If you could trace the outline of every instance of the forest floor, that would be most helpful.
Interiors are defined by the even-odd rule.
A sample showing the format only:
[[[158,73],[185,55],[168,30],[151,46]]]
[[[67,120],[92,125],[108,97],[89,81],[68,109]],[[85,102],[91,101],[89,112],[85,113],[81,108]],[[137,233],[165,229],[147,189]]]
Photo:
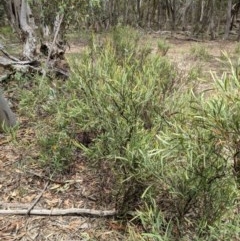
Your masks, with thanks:
[[[20,127],[13,141],[11,136],[2,134],[0,137],[0,209],[18,209],[27,210],[39,196],[40,198],[33,210],[39,210],[46,209],[50,210],[54,209],[85,208],[100,210],[111,210],[114,208],[112,199],[107,195],[109,192],[107,184],[104,188],[100,185],[101,175],[85,166],[85,162],[80,153],[76,153],[76,161],[71,167],[70,171],[52,179],[47,176],[37,163],[39,153],[34,144],[36,130],[30,119],[19,115]],[[98,217],[94,217],[91,215],[70,216],[12,215],[0,215],[0,240],[4,241],[17,240],[27,241],[34,240],[59,240],[57,241],[66,240],[95,240],[104,241],[113,240],[128,240],[125,231],[128,231],[128,226],[111,217],[106,218]],[[167,40],[170,48],[166,55],[181,71],[183,75],[194,69],[197,73],[196,76],[202,83],[202,89],[207,88],[211,82],[210,70],[221,75],[226,68],[218,59],[222,59],[222,51],[227,52],[231,56],[237,57],[240,49],[239,43],[232,41],[208,41],[200,42],[184,40],[172,38]],[[159,36],[155,35],[146,36],[150,41],[153,51],[156,51]],[[74,43],[68,53],[75,53],[80,51],[84,48],[83,44]],[[107,196],[102,197],[101,193],[105,193]]]

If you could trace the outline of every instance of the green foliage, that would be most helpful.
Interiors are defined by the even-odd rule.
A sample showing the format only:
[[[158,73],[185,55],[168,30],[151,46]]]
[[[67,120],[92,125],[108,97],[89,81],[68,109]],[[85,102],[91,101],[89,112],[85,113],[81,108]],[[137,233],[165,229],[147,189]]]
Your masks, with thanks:
[[[192,47],[191,48],[190,52],[192,57],[195,59],[196,59],[204,61],[209,61],[210,57],[210,55],[208,51],[204,46],[200,44],[197,44]]]
[[[236,208],[238,204],[239,172],[233,172],[233,157],[239,150],[240,114],[239,83],[235,68],[229,59],[231,73],[220,78],[214,75],[215,89],[212,95],[206,98],[203,94],[195,95],[189,85],[189,78],[183,79],[173,65],[164,57],[150,53],[149,47],[139,45],[140,35],[132,29],[118,27],[107,37],[97,41],[93,37],[89,47],[80,55],[69,56],[72,77],[66,82],[59,84],[41,78],[35,81],[33,91],[22,91],[20,110],[25,113],[30,112],[29,116],[37,129],[37,142],[40,148],[40,159],[55,172],[60,171],[68,167],[74,159],[74,151],[78,148],[87,159],[87,163],[98,170],[102,178],[102,185],[112,182],[111,198],[115,203],[120,216],[136,210],[133,222],[140,221],[142,225],[142,233],[130,229],[129,240],[230,240],[235,237],[240,223],[236,216]]]
[[[237,114],[239,108],[236,99],[232,102],[234,115],[226,115],[227,103],[223,105],[218,95],[216,100],[205,100],[200,96],[193,95],[186,87],[188,80],[179,79],[176,70],[164,57],[151,55],[148,48],[138,48],[139,34],[130,29],[118,28],[100,44],[92,42],[90,47],[78,58],[71,59],[72,78],[68,83],[68,88],[72,90],[72,101],[69,105],[69,117],[76,122],[80,129],[93,135],[92,142],[88,145],[76,142],[75,145],[81,148],[89,162],[100,167],[102,162],[107,162],[114,177],[114,189],[111,194],[116,197],[116,205],[121,214],[125,214],[141,203],[145,202],[146,206],[140,208],[138,217],[142,222],[146,232],[143,236],[153,240],[172,240],[172,237],[181,237],[189,231],[195,233],[196,237],[203,237],[209,234],[209,229],[222,219],[228,210],[234,207],[237,194],[236,183],[232,173],[232,167],[228,160],[230,156],[226,150],[232,147],[231,142],[235,139],[227,138],[229,134],[236,130],[239,118]]]
[[[5,26],[3,27],[4,26],[0,27],[0,33],[4,36],[8,38],[9,37],[13,36],[12,30],[10,26]]]
[[[71,139],[70,138],[68,134],[64,131],[60,131],[52,129],[49,127],[47,130],[45,125],[44,127],[39,126],[39,130],[37,134],[38,140],[38,142],[39,146],[40,144],[42,156],[41,154],[41,160],[44,165],[51,168],[55,173],[57,173],[66,169],[71,163],[72,162],[70,162],[73,157],[74,150]]]
[[[37,115],[45,114],[44,113],[44,112],[48,107],[49,104],[54,102],[53,100],[55,99],[56,95],[55,91],[50,85],[48,80],[43,78],[39,76],[34,78],[36,79],[32,81],[32,89],[30,90],[29,88],[25,89],[21,92],[20,111],[21,111],[28,115],[32,118],[35,116],[37,119]],[[20,85],[22,85],[22,82],[21,80]],[[24,86],[24,83],[26,84],[26,81],[23,83]]]
[[[161,56],[165,56],[167,53],[170,47],[170,45],[165,41],[167,40],[161,39],[157,41],[158,52],[159,52]]]
[[[165,215],[160,211],[158,206],[156,203],[155,199],[150,198],[151,204],[151,205],[146,204],[144,212],[140,211],[138,213],[137,217],[140,219],[143,226],[144,230],[149,230],[149,232],[141,234],[143,238],[149,238],[150,240],[154,240],[165,241],[172,240],[173,236],[172,235],[172,229],[171,222],[167,222],[165,218]]]
[[[113,172],[119,181],[116,192],[119,196],[119,200],[139,198],[146,180],[152,175],[144,172],[143,165],[148,151],[156,141],[155,136],[157,129],[163,129],[167,124],[168,115],[171,113],[171,107],[167,107],[166,103],[170,95],[174,92],[175,72],[173,66],[164,58],[150,56],[148,47],[144,48],[139,48],[138,43],[139,37],[138,33],[129,28],[117,28],[107,40],[99,46],[94,44],[78,59],[71,60],[72,73],[71,88],[79,91],[74,94],[75,103],[71,112],[81,128],[92,133],[97,133],[94,141],[89,148],[83,148],[88,157],[95,161],[105,159],[109,160]],[[123,206],[127,208],[127,204],[125,202]],[[79,96],[78,101],[75,96]],[[127,193],[130,193],[127,198]]]
[[[198,65],[193,67],[189,70],[188,75],[187,77],[189,81],[193,81],[198,79],[199,78],[203,76],[203,67],[200,65]]]
[[[240,54],[240,44],[238,43],[237,43],[234,50],[234,53],[238,55]]]
[[[11,136],[12,141],[16,141],[17,139],[17,132],[19,127],[18,123],[13,127],[8,127],[3,125],[2,127],[1,125],[1,132],[3,131],[4,133],[9,135],[10,136]]]
[[[33,81],[31,90],[22,90],[21,95],[21,99],[19,108],[20,112],[29,118],[28,123],[36,127],[36,141],[41,154],[40,155],[40,160],[43,166],[50,168],[51,172],[58,172],[63,171],[69,167],[74,157],[74,146],[72,145],[71,134],[68,128],[71,128],[65,117],[67,107],[66,104],[66,94],[63,99],[64,87],[55,83],[51,82],[46,78],[38,77]]]
[[[98,8],[101,0],[69,0],[65,1],[61,0],[61,1],[54,0],[50,2],[46,0],[42,0],[37,3],[31,1],[30,4],[33,8],[34,16],[39,19],[41,19],[41,23],[50,26],[52,31],[54,27],[54,22],[57,14],[63,14],[64,16],[63,21],[61,25],[61,34],[66,34],[65,30],[71,27],[76,27],[80,25],[85,21],[92,17],[90,13],[92,14],[93,8]],[[41,9],[41,11],[38,10]]]
[[[137,46],[136,46],[138,42],[140,39],[140,33],[136,31],[132,30],[134,29],[130,27],[125,27],[123,28],[119,27],[115,27],[112,32],[112,41],[111,41],[114,49],[112,50],[115,51],[116,51],[116,55],[120,58],[126,59],[124,58],[133,57],[130,55],[135,54],[136,54]]]

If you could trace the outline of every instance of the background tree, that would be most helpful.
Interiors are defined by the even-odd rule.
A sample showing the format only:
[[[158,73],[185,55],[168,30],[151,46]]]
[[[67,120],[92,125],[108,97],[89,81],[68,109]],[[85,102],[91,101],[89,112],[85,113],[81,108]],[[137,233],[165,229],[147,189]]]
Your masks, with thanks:
[[[36,49],[37,41],[35,31],[36,28],[33,15],[32,14],[31,9],[29,5],[27,0],[4,0],[3,3],[4,8],[7,15],[10,23],[12,27],[16,32],[23,43],[23,56],[24,58],[29,60],[33,59],[33,58],[36,53]]]
[[[155,31],[187,31],[187,34],[193,37],[205,36],[209,35],[212,40],[221,35],[226,40],[229,36],[230,31],[238,26],[238,16],[240,5],[240,0],[234,0],[217,1],[213,0],[184,0],[180,1],[170,0],[136,0],[132,1],[126,0],[93,0],[89,1],[85,0],[74,0],[60,1],[54,0],[50,2],[46,0],[37,1],[19,0],[3,0],[0,5],[0,11],[4,12],[0,20],[3,24],[7,15],[9,22],[23,43],[23,48],[22,57],[26,60],[34,60],[36,53],[37,43],[41,42],[41,46],[40,51],[47,57],[47,64],[50,59],[61,58],[64,54],[67,46],[66,41],[66,35],[68,30],[74,30],[83,28],[87,29],[91,29],[97,32],[108,29],[120,24],[125,25],[129,25]],[[238,40],[240,37],[240,26],[239,28]]]

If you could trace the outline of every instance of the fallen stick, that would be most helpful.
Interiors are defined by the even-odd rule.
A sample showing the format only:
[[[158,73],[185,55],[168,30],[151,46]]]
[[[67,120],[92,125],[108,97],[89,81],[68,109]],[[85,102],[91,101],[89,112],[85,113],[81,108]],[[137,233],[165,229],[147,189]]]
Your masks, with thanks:
[[[49,184],[49,181],[48,181],[45,186],[44,188],[37,198],[32,205],[28,208],[27,213],[29,215],[31,211],[32,209],[33,211],[33,209],[39,201],[40,200],[42,196]]]
[[[0,215],[30,215],[49,216],[62,216],[71,215],[89,216],[93,216],[102,217],[113,216],[117,214],[118,213],[114,210],[107,210],[103,211],[99,210],[89,209],[79,208],[81,209],[75,208],[72,208],[68,209],[55,209],[49,210],[45,209],[37,210],[31,210],[29,214],[28,211],[28,210],[19,209],[13,210],[1,210],[0,208]]]

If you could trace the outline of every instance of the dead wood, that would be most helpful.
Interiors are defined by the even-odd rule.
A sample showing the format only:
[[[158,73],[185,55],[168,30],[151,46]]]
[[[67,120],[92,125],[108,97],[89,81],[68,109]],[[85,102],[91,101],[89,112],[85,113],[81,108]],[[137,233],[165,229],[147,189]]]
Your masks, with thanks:
[[[53,41],[52,42],[51,46],[49,50],[48,56],[46,62],[46,66],[48,66],[48,63],[50,59],[54,46],[56,45],[57,37],[59,33],[60,27],[63,20],[64,15],[62,13],[60,16],[56,16],[58,17],[56,18],[60,20],[54,22],[56,22],[56,28]]]
[[[21,69],[21,66],[24,70],[27,66],[33,68],[38,66],[39,64],[39,62],[35,60],[29,61],[25,61],[17,60],[19,61],[8,59],[10,58],[1,57],[0,55],[0,64],[1,66],[6,68],[7,67],[11,67],[13,69]]]
[[[0,42],[0,52],[2,52],[4,56],[0,56],[0,66],[2,66],[2,67],[16,71],[26,72],[30,70],[29,69],[39,70],[41,70],[37,68],[40,66],[40,62],[36,60],[25,60],[23,61],[11,55],[5,50],[3,45]]]
[[[20,60],[15,57],[11,55],[6,51],[5,52],[4,47],[0,42],[0,50],[5,56],[14,61],[18,61]]]
[[[114,210],[96,210],[92,209],[76,208],[72,208],[68,209],[54,209],[50,210],[44,209],[40,209],[34,210],[36,209],[31,210],[28,214],[28,210],[21,209],[9,210],[0,210],[0,215],[30,215],[49,216],[70,216],[68,215],[75,216],[85,216],[104,217],[108,217],[117,215],[117,212]]]
[[[16,72],[24,73],[28,74],[33,73],[42,74],[46,73],[50,76],[55,76],[60,78],[67,79],[69,76],[68,71],[68,67],[67,62],[63,60],[63,56],[65,52],[65,50],[58,48],[56,48],[52,49],[51,59],[48,61],[48,65],[45,69],[41,67],[45,61],[44,58],[41,62],[41,60],[21,60],[9,54],[0,43],[0,51],[3,55],[4,56],[0,56],[0,66],[1,66],[6,69],[8,69],[13,73],[1,76],[0,75],[0,80],[2,81],[7,79],[11,77],[11,74],[13,74]]]
[[[37,40],[36,27],[33,14],[27,0],[8,0],[4,6],[8,16],[11,25],[18,34],[23,43],[23,47],[22,58],[21,60],[11,55],[6,51],[0,42],[0,52],[4,55],[1,57],[0,55],[0,66],[12,71],[11,75],[17,72],[24,73],[25,75],[30,74],[32,78],[32,74],[40,74],[44,76],[46,75],[51,78],[54,77],[65,79],[69,78],[68,69],[70,68],[62,68],[58,66],[59,62],[63,61],[65,52],[67,48],[67,43],[63,39],[61,29],[62,24],[64,16],[63,14],[57,14],[54,23],[53,33],[51,35],[48,30],[48,36],[44,36],[44,42],[40,38],[41,43],[40,50],[39,48],[40,54],[37,50]],[[6,80],[6,75],[1,78],[0,79]],[[23,59],[28,61],[22,61]]]
[[[40,200],[42,196],[49,184],[49,181],[48,181],[45,186],[44,188],[37,198],[32,205],[28,208],[27,212],[28,216],[30,213],[39,201]]]

